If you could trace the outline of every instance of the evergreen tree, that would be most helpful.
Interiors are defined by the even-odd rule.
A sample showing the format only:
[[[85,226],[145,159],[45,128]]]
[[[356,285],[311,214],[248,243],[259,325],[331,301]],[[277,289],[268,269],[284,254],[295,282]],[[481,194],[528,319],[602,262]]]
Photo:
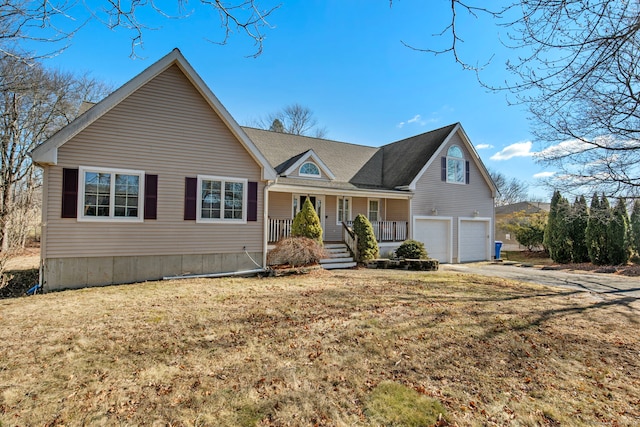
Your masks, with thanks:
[[[630,246],[636,257],[640,257],[640,199],[635,200],[630,220]]]
[[[271,131],[282,133],[286,132],[283,124],[278,118],[275,118],[272,123],[269,129]]]
[[[625,264],[628,262],[630,254],[629,227],[629,219],[626,207],[626,202],[623,198],[619,198],[617,203],[611,214],[611,219],[608,225],[607,232],[607,245],[609,258],[609,262],[614,265]]]
[[[556,190],[553,195],[550,206],[550,211],[548,215],[547,222],[544,233],[543,244],[544,247],[551,256],[552,249],[553,243],[554,245],[553,238],[556,227],[557,210],[556,207],[560,197],[561,197],[560,192]]]
[[[353,223],[353,229],[358,238],[358,243],[357,247],[358,251],[358,260],[363,261],[375,259],[379,257],[379,249],[372,225],[366,216],[358,213]]]
[[[306,198],[301,209],[294,218],[291,230],[291,235],[294,237],[307,237],[316,241],[322,246],[322,236],[323,232],[320,220],[309,198]]]
[[[563,263],[567,263],[571,261],[571,248],[569,226],[569,222],[571,207],[567,199],[561,196],[560,191],[555,191],[551,202],[550,211],[544,237],[544,244],[548,251],[551,258],[556,262]]]
[[[572,207],[570,222],[570,230],[571,250],[572,262],[578,263],[587,262],[589,261],[589,257],[586,240],[586,230],[588,223],[589,214],[586,200],[584,196],[581,196],[576,198],[575,202]]]
[[[610,209],[608,201],[605,196],[600,199],[597,194],[594,194],[591,204],[588,223],[586,231],[586,238],[589,257],[592,263],[598,265],[603,265],[608,263],[607,245],[607,231],[610,214]]]

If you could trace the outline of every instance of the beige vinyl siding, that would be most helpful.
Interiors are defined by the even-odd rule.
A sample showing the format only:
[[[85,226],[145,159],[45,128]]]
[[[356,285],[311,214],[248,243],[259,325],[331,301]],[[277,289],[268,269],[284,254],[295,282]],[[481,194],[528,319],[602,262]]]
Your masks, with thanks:
[[[453,262],[457,262],[458,246],[458,217],[469,218],[474,217],[474,211],[478,211],[477,218],[491,218],[491,228],[493,228],[493,196],[490,188],[459,135],[455,134],[449,143],[442,150],[439,156],[435,157],[423,175],[417,183],[415,194],[412,200],[412,215],[434,216],[432,209],[437,209],[437,217],[453,217]],[[461,184],[449,183],[441,181],[441,167],[440,158],[446,154],[448,149],[453,144],[458,145],[463,151],[466,160],[470,161],[470,184]]]
[[[268,214],[269,218],[274,219],[292,219],[292,193],[274,192],[269,192],[269,210]]]
[[[387,199],[385,200],[381,200],[381,202],[385,207],[385,215],[384,219],[390,221],[409,221],[409,200],[393,199]]]
[[[352,204],[351,219],[354,220],[358,214],[362,214],[367,217],[368,207],[368,199],[361,197],[352,197]]]
[[[259,166],[183,74],[177,66],[172,66],[123,101],[58,149],[58,166],[47,166],[46,215],[46,258],[74,257],[216,253],[240,253],[245,246],[250,253],[262,251],[263,219],[262,212],[264,187]],[[96,222],[79,222],[74,219],[61,219],[61,197],[62,171],[64,167],[75,168],[79,166],[132,169],[158,175],[157,220],[146,220],[140,223]],[[226,223],[204,224],[183,220],[185,177],[195,177],[199,174],[239,178],[258,181],[258,221],[241,224]]]

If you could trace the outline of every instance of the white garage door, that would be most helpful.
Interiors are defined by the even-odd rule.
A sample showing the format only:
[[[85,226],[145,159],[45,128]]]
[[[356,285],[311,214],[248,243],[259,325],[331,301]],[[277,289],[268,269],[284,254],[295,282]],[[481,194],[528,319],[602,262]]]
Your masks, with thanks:
[[[471,220],[461,220],[459,230],[459,262],[467,262],[489,260],[491,256],[489,247],[490,234],[489,221],[481,220],[469,221]]]
[[[421,218],[416,218],[414,222],[414,239],[424,243],[429,257],[435,259],[443,263],[447,263],[451,262],[450,256],[451,252],[451,224],[450,220],[427,219]]]

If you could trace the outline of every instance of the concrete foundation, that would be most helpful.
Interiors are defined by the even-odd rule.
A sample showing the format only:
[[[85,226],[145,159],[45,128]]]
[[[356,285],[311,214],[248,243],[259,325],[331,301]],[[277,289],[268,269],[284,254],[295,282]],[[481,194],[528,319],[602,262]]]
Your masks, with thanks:
[[[221,273],[248,270],[260,268],[243,252],[228,254],[199,254],[154,256],[94,257],[58,258],[45,259],[42,272],[41,283],[45,292],[57,290],[140,282],[150,280],[158,280],[164,277],[193,274]],[[262,260],[262,252],[250,252],[249,255],[259,264]]]

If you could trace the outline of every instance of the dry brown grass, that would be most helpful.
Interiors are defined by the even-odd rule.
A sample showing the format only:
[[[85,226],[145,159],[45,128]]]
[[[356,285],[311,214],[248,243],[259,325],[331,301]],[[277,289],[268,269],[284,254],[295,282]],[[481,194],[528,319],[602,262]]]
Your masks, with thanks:
[[[639,308],[636,300],[618,299],[597,300],[583,293],[466,275],[375,270],[358,270],[264,279],[197,279],[89,289],[0,301],[0,425],[51,425],[341,425],[378,425],[365,408],[378,384],[398,383],[444,405],[451,425],[638,425],[640,421],[640,339],[638,332]]]

